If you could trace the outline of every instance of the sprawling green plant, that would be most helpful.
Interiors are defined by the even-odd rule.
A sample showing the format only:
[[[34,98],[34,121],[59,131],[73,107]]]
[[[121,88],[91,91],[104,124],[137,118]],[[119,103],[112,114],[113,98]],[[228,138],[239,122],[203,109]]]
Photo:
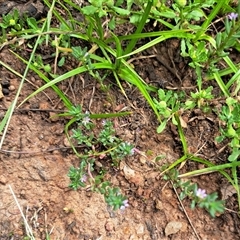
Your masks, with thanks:
[[[167,174],[163,176],[164,179],[173,181],[173,186],[176,188],[180,188],[181,190],[180,197],[181,201],[187,197],[192,200],[191,201],[191,207],[193,210],[197,206],[201,208],[205,208],[210,214],[213,217],[215,217],[217,213],[223,213],[224,211],[224,201],[218,200],[217,199],[218,197],[216,192],[209,194],[207,194],[205,189],[198,188],[198,186],[196,183],[192,183],[190,180],[186,181],[184,181],[178,177],[179,174],[177,170],[173,169],[171,169]]]
[[[80,160],[79,168],[71,167],[68,175],[71,181],[70,187],[76,190],[80,187],[86,187],[86,183],[88,183],[92,190],[99,192],[103,194],[107,203],[115,209],[124,209],[127,205],[127,198],[120,193],[120,188],[112,187],[110,182],[103,180],[103,176],[106,171],[103,165],[98,173],[94,172],[97,160],[110,158],[112,163],[116,166],[118,166],[121,160],[126,157],[134,154],[134,147],[132,144],[123,141],[116,136],[115,130],[112,122],[108,120],[102,120],[102,128],[98,135],[93,134],[93,129],[96,128],[90,117],[94,118],[88,113],[83,114],[80,106],[75,107],[73,106],[68,113],[64,114],[66,116],[73,116],[72,120],[67,124],[66,133],[73,148]],[[68,129],[72,123],[77,123],[77,128],[71,130],[72,132],[71,136],[68,135]],[[81,154],[75,149],[79,146],[84,147],[85,151]],[[77,143],[77,145],[73,145],[72,141]]]

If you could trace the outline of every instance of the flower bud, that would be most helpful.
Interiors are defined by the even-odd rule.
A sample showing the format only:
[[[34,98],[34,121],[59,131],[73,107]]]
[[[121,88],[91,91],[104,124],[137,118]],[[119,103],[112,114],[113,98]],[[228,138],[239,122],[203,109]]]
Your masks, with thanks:
[[[187,1],[185,0],[175,0],[175,1],[180,7],[184,7],[187,3]]]

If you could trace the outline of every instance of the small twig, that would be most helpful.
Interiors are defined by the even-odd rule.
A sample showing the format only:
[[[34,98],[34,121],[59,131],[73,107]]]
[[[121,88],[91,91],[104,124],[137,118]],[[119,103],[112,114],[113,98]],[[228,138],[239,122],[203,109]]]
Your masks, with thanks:
[[[44,208],[44,223],[45,227],[46,239],[49,239],[46,237],[50,236],[53,231],[54,227],[55,226],[52,227],[49,233],[48,234],[47,221],[47,214]]]
[[[185,209],[184,205],[183,205],[181,200],[177,192],[175,187],[174,186],[172,181],[170,181],[174,190],[175,193],[184,212],[184,213],[186,216],[190,225],[192,228],[198,240],[202,240],[201,239],[197,233],[196,230],[193,225]]]
[[[56,74],[57,70],[57,63],[59,55],[59,51],[58,47],[59,41],[58,43],[59,38],[58,40],[57,36],[55,36],[56,49],[55,54],[56,52],[54,62],[54,74]]]
[[[230,212],[233,213],[237,214],[238,216],[238,212],[231,209],[225,207],[225,210]]]
[[[92,112],[91,109],[92,104],[95,92],[96,87],[95,86],[94,84],[93,86],[91,96],[89,102],[88,108],[90,112]]]
[[[88,165],[88,169],[87,167],[89,177],[94,181],[95,181],[94,177],[92,176],[91,172],[90,168],[91,170],[91,166],[89,162]]]
[[[46,150],[38,151],[16,151],[8,150],[0,149],[1,154],[2,153],[6,153],[21,154],[39,154],[43,153],[50,152],[57,150],[72,149],[72,147],[57,147],[59,148],[54,148]],[[74,146],[76,148],[83,147],[85,146]]]
[[[28,224],[27,220],[24,215],[20,205],[16,197],[16,196],[13,191],[11,185],[9,185],[10,190],[12,194],[18,208],[24,221],[27,234],[31,236],[29,236],[32,240],[36,240],[35,239],[33,235],[33,233],[29,225]]]
[[[14,112],[24,112],[26,111],[39,112],[37,111],[42,112],[57,112],[64,113],[67,111],[55,109],[42,109],[26,108],[21,109],[17,108],[18,109],[14,109]],[[9,109],[5,108],[0,108],[0,112],[2,109],[2,111],[6,111]]]

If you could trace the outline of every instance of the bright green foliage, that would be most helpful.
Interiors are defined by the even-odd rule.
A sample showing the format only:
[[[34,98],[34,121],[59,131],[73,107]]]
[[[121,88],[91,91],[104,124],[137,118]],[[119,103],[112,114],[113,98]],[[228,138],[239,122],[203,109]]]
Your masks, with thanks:
[[[208,89],[198,91],[195,93],[191,92],[191,94],[192,100],[188,100],[190,101],[186,102],[186,105],[188,105],[188,108],[194,108],[196,105],[199,109],[203,109],[204,112],[208,112],[210,109],[210,107],[208,105],[208,100],[212,100],[214,97],[212,93],[213,87],[211,86],[207,88]]]
[[[113,123],[110,121],[105,121],[104,119],[103,123],[104,127],[100,132],[98,138],[101,143],[105,146],[110,146],[110,147],[116,144],[116,140],[117,141],[119,140],[113,135],[115,135],[115,131],[113,127]]]
[[[68,175],[69,179],[70,177],[71,182],[69,186],[70,187],[75,190],[77,190],[81,185],[81,187],[85,187],[86,186],[85,182],[86,182],[84,175],[85,177],[85,169],[87,166],[87,164],[85,160],[81,161],[79,168],[70,167]]]
[[[33,65],[39,70],[43,70],[45,72],[49,73],[51,72],[51,68],[50,64],[48,64],[44,65],[41,55],[35,55],[33,61]]]
[[[203,200],[199,202],[199,207],[204,208],[209,212],[212,217],[215,217],[217,213],[223,213],[225,208],[224,207],[224,201],[218,200],[216,199],[218,198],[217,193],[213,193],[208,195],[207,196],[204,200]]]
[[[229,145],[232,149],[232,152],[228,159],[230,162],[237,161],[240,155],[240,117],[239,119],[240,113],[240,104],[237,100],[232,98],[228,98],[226,101],[227,105],[223,106],[220,113],[219,114],[220,119],[225,122],[225,127],[220,129],[221,133],[222,134],[215,139],[219,142],[220,142],[227,138],[231,139],[231,141]]]
[[[223,213],[224,211],[224,201],[218,200],[216,199],[218,198],[217,193],[206,194],[206,191],[199,188],[198,187],[196,183],[191,183],[191,181],[184,181],[179,178],[178,177],[178,171],[174,169],[172,169],[166,174],[162,177],[166,180],[172,180],[175,188],[181,188],[180,199],[183,200],[187,197],[192,200],[191,201],[191,208],[193,209],[197,206],[201,208],[205,208],[210,214],[213,217],[215,217],[217,213]]]
[[[112,188],[110,183],[103,181],[103,175],[105,171],[104,166],[94,178],[91,173],[95,171],[95,162],[99,159],[111,159],[113,164],[117,166],[122,159],[133,154],[134,152],[134,146],[127,142],[125,142],[115,136],[115,131],[112,122],[108,120],[103,120],[102,125],[102,130],[97,134],[93,134],[93,130],[95,126],[92,122],[88,113],[83,114],[80,106],[73,106],[69,111],[68,115],[73,117],[74,120],[77,124],[77,128],[71,130],[72,132],[71,139],[78,144],[74,148],[81,146],[85,149],[83,154],[78,153],[80,160],[80,164],[79,168],[71,167],[68,174],[71,181],[70,187],[76,190],[80,187],[85,187],[88,182],[91,185],[92,189],[103,194],[107,203],[115,209],[118,209],[126,205],[126,197],[120,194],[120,190],[117,188]],[[97,152],[98,148],[101,151]]]
[[[18,31],[22,29],[21,23],[23,23],[20,20],[19,16],[19,12],[16,10],[15,9],[13,13],[6,14],[8,15],[3,15],[3,20],[0,24],[0,27],[4,29],[11,28],[11,30],[16,31]]]
[[[158,92],[158,99],[160,100],[154,99],[153,98],[156,107],[161,117],[162,122],[159,127],[158,126],[157,132],[160,133],[164,130],[167,123],[171,118],[173,123],[173,124],[177,125],[177,124],[174,117],[174,113],[175,113],[181,109],[184,105],[183,101],[185,96],[183,92],[179,93],[168,90],[159,89]]]

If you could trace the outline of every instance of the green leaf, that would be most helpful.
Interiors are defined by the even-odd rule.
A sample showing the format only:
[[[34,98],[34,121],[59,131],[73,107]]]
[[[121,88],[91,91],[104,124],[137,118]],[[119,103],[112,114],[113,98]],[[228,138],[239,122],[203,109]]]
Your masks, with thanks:
[[[174,19],[176,17],[176,13],[173,11],[167,11],[163,12],[159,12],[159,15],[166,18]]]
[[[240,154],[240,150],[233,150],[232,154],[228,157],[228,160],[231,162],[236,161],[238,158]]]
[[[34,18],[27,18],[27,22],[28,26],[35,30],[39,30],[36,19]]]
[[[165,95],[166,97],[165,92],[163,89],[159,89],[158,92],[158,96],[160,100],[165,100]]]
[[[181,192],[179,196],[180,200],[183,200],[186,196],[187,195],[183,192]]]
[[[167,120],[164,120],[157,129],[157,133],[161,133],[165,128],[167,123]]]
[[[133,14],[130,18],[130,23],[135,24],[139,23],[141,19],[141,15],[137,14]]]
[[[109,28],[112,30],[114,30],[116,26],[115,19],[115,17],[113,17],[108,24]]]
[[[227,35],[229,35],[231,28],[231,23],[229,21],[228,17],[226,17],[225,22],[225,27]]]
[[[89,15],[87,16],[91,15],[94,15],[98,9],[98,8],[91,5],[92,6],[86,6],[82,8],[82,11],[84,15]]]
[[[191,205],[190,204],[191,209],[195,209],[196,204],[195,200],[192,200]]]
[[[48,73],[51,71],[51,68],[50,64],[48,64],[44,66],[44,71]]]
[[[117,13],[122,16],[130,15],[130,11],[122,8],[117,7],[113,7],[113,8],[115,11]]]
[[[215,141],[219,143],[223,141],[225,138],[225,136],[217,136],[215,139]]]
[[[62,67],[64,65],[65,61],[65,57],[63,57],[59,60],[58,65],[60,67]]]
[[[172,117],[172,122],[176,127],[178,124],[178,122],[176,120],[174,114]]]
[[[196,10],[194,10],[189,14],[188,15],[188,19],[190,17],[195,20],[197,21],[201,20],[199,19],[204,16],[204,12],[200,9]]]
[[[222,40],[222,32],[219,32],[216,36],[216,47],[219,48],[221,44]]]

